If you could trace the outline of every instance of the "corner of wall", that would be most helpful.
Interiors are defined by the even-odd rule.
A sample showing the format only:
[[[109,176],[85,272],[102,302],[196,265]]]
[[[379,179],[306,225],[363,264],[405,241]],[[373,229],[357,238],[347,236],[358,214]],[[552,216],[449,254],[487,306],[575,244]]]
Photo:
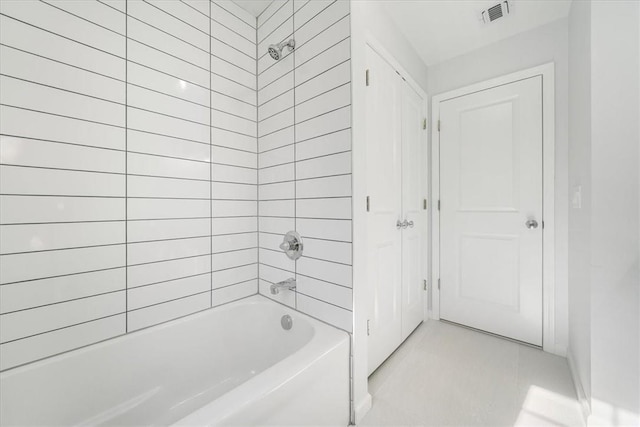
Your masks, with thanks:
[[[580,405],[581,411],[585,424],[587,424],[591,411],[590,400],[586,393],[579,374],[571,349],[569,348],[567,351],[567,360],[574,386],[577,398]]]

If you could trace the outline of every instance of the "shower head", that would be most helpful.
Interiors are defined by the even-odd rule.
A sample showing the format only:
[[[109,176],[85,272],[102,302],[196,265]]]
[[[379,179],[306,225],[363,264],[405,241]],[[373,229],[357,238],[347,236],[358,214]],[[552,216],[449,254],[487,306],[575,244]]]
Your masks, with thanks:
[[[268,52],[273,59],[277,61],[282,58],[282,51],[286,46],[290,52],[294,50],[295,44],[295,39],[290,39],[290,40],[282,42],[278,44],[273,44],[268,47]]]

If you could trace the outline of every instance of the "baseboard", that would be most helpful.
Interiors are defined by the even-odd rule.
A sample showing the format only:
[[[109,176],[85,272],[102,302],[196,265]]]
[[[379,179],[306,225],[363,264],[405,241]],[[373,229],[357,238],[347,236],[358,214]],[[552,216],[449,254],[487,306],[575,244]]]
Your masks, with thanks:
[[[567,359],[571,375],[573,380],[574,386],[578,400],[581,406],[581,409],[585,425],[588,425],[588,421],[591,414],[591,407],[589,399],[586,394],[573,357],[572,353],[569,348],[567,351]]]
[[[367,393],[355,406],[355,423],[356,425],[361,422],[364,417],[372,407],[372,398],[371,394]]]

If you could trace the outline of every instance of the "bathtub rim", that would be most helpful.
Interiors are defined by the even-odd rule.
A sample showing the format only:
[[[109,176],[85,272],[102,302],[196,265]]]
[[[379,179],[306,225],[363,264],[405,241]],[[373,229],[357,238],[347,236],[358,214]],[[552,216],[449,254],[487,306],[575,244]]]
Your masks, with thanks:
[[[215,310],[227,310],[241,304],[275,304],[290,312],[284,313],[306,318],[313,324],[320,324],[331,334],[344,334],[348,337],[349,333],[339,328],[314,317],[298,311],[287,305],[258,293],[252,295],[182,316],[130,332],[125,333],[93,343],[19,365],[0,371],[0,381],[30,370],[35,369],[89,352],[96,351],[100,348],[135,339],[146,334],[151,334],[157,331],[208,316]]]

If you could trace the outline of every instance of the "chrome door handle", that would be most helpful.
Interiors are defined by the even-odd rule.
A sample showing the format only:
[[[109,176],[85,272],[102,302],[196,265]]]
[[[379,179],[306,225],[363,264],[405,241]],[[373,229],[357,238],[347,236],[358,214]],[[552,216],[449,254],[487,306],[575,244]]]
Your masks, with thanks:
[[[410,228],[414,227],[414,222],[412,221],[407,221],[406,219],[403,221],[397,220],[396,224],[396,228],[399,229],[405,229],[409,227]]]
[[[528,229],[534,229],[538,227],[538,222],[534,219],[529,219],[531,220],[527,220],[525,224]]]
[[[398,229],[406,229],[409,224],[407,221],[407,220],[402,221],[402,222],[399,220],[397,220],[396,227]]]

